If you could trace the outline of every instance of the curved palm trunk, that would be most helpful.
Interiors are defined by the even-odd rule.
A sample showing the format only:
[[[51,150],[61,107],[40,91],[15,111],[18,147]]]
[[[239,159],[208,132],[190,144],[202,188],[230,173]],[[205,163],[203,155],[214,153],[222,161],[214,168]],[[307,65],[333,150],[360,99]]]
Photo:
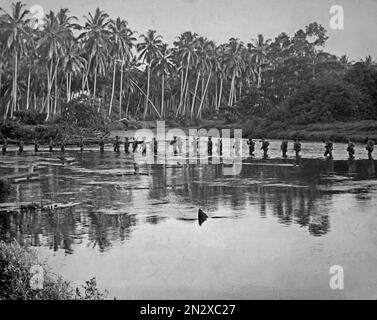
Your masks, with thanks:
[[[111,116],[113,100],[114,95],[115,83],[115,78],[116,68],[116,64],[114,61],[113,75],[112,86],[112,90],[110,102],[109,111],[109,116]]]
[[[130,79],[131,82],[142,94],[143,95],[145,96],[151,105],[160,119],[162,119],[161,115],[153,103],[149,98],[147,98],[147,94],[132,80]],[[138,108],[137,109],[138,111]]]
[[[15,54],[15,62],[14,71],[13,88],[13,99],[11,111],[11,117],[13,117],[13,112],[17,110],[17,89],[18,91],[17,84],[17,79],[18,73],[17,75],[18,65],[18,55],[16,51]]]
[[[204,92],[202,96],[202,97],[199,107],[197,114],[197,116],[198,118],[201,114],[201,112],[205,98],[208,88],[208,87],[210,80],[212,72],[212,70],[210,70],[210,73],[208,77]]]
[[[119,101],[119,117],[121,120],[122,116],[122,105],[123,89],[123,63],[122,61],[121,68],[120,84]]]
[[[55,89],[54,105],[53,116],[55,116],[57,112],[57,108],[58,94],[58,88],[57,83],[58,77],[57,72],[58,64],[57,62],[55,69],[55,79],[54,83]]]
[[[162,81],[161,98],[161,108],[160,112],[162,117],[164,116],[164,87],[165,79],[164,81],[165,73],[163,70],[162,77]]]
[[[148,70],[147,83],[147,87],[146,100],[144,112],[143,116],[143,120],[145,120],[148,109],[149,101],[150,101],[149,99],[150,83],[150,65],[148,65]]]
[[[192,121],[193,117],[194,109],[195,105],[195,101],[198,87],[200,76],[200,69],[197,76],[197,78],[195,88],[194,94],[192,102],[191,111],[190,116]]]
[[[222,93],[223,83],[223,79],[221,76],[220,85],[220,89],[218,101],[217,108],[217,110],[219,110],[221,103]]]
[[[27,90],[26,105],[26,110],[30,109],[29,108],[29,102],[30,90],[30,86],[31,74],[30,69],[29,67],[28,74]],[[1,89],[1,85],[0,87]]]
[[[96,98],[96,94],[97,82],[97,70],[98,66],[96,61],[94,73],[94,84],[93,93],[93,97]]]

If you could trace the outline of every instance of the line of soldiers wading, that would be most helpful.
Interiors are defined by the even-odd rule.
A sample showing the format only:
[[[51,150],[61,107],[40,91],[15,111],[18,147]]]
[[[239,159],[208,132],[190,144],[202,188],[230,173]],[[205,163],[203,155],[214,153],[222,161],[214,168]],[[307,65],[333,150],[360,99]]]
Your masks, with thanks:
[[[120,152],[121,145],[123,144],[125,153],[129,154],[130,147],[135,154],[140,146],[141,153],[145,155],[147,150],[147,146],[149,143],[155,155],[157,155],[157,149],[158,143],[156,138],[152,138],[152,142],[148,143],[144,136],[142,140],[125,138],[124,143],[120,139],[117,135],[113,144],[114,152]],[[25,143],[22,138],[16,141],[5,138],[2,139],[2,153],[6,153],[7,149],[8,143],[17,143],[20,153],[23,152]],[[183,142],[181,138],[174,136],[172,141],[168,141],[173,148],[174,156],[182,152]],[[331,159],[333,158],[333,143],[330,139],[326,141],[323,141],[325,145],[325,150],[324,157]],[[372,139],[366,138],[365,141],[369,159],[373,159],[372,155],[375,143]],[[350,159],[354,159],[355,151],[355,144],[349,139],[346,150]],[[263,138],[260,142],[263,153],[263,158],[268,158],[269,142]],[[300,139],[295,139],[293,145],[293,149],[297,158],[300,157],[301,149],[301,143]],[[288,140],[283,139],[280,148],[283,158],[287,158],[288,146]],[[251,137],[247,141],[250,156],[254,156],[255,148],[255,142]],[[208,155],[212,156],[213,144],[212,137],[208,137],[207,146]],[[218,155],[222,155],[222,139],[218,137],[216,145],[217,149],[216,152]],[[233,146],[237,155],[239,155],[240,147],[240,139],[235,139],[235,142]],[[195,154],[199,149],[199,136],[192,143]],[[101,152],[104,152],[105,142],[101,136],[98,143]],[[39,144],[37,139],[34,139],[32,143],[34,146],[34,152],[39,152]],[[49,151],[53,152],[55,145],[56,145],[52,138],[49,139]],[[84,139],[81,137],[78,144],[81,152],[84,151]],[[64,140],[60,142],[60,148],[63,153],[65,151],[66,141]]]

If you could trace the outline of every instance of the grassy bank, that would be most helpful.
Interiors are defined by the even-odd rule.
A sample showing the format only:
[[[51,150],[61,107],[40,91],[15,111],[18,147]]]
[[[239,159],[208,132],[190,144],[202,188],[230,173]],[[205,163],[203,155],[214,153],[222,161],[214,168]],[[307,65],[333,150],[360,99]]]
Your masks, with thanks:
[[[346,142],[349,137],[356,142],[364,142],[366,137],[367,137],[377,140],[377,121],[369,120],[350,122],[315,123],[303,125],[291,124],[279,122],[274,122],[264,119],[252,119],[247,121],[230,124],[224,124],[212,122],[202,125],[207,129],[212,127],[236,129],[242,129],[244,137],[263,138],[276,139],[280,139],[284,138],[289,139],[293,139],[297,137],[307,141],[322,141],[328,138],[335,142]]]
[[[22,247],[16,242],[9,244],[0,241],[0,300],[93,300],[101,300],[105,298],[106,294],[98,291],[96,282],[94,278],[88,281],[80,288],[65,280],[58,276],[53,275],[49,270],[47,266],[40,262],[35,252],[31,249]],[[33,284],[33,279],[35,279],[31,271],[37,267],[43,269],[43,288],[36,288]]]

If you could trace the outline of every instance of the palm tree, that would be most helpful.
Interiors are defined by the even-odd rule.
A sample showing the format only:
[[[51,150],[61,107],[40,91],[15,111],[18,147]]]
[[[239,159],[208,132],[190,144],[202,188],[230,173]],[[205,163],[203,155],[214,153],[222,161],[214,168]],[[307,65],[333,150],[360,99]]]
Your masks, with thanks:
[[[58,69],[60,61],[65,57],[66,45],[71,37],[71,33],[67,27],[63,24],[61,25],[57,16],[51,10],[46,16],[44,20],[44,27],[39,41],[38,48],[42,57],[46,60],[47,76],[47,93],[46,102],[47,118],[49,118],[51,111],[55,114],[57,103],[57,85]],[[55,103],[53,111],[50,107],[52,86],[55,82]]]
[[[245,63],[242,58],[242,51],[245,49],[243,43],[237,39],[231,38],[226,48],[225,55],[225,60],[227,72],[230,76],[231,80],[228,102],[228,106],[233,106],[233,103],[236,102],[236,80],[241,74],[244,67]]]
[[[175,67],[173,59],[173,52],[170,48],[169,50],[167,44],[163,44],[161,47],[160,56],[156,65],[157,71],[162,76],[161,85],[161,104],[160,113],[163,118],[164,115],[164,106],[165,84],[165,75],[169,75],[173,72]]]
[[[12,54],[14,58],[13,73],[12,96],[11,118],[13,115],[13,111],[17,110],[17,94],[18,88],[17,84],[18,70],[18,61],[26,53],[26,46],[25,39],[27,39],[28,35],[27,27],[30,21],[27,17],[30,11],[22,9],[27,5],[17,2],[11,6],[13,12],[8,13],[2,8],[0,6],[0,12],[4,12],[4,17],[0,21],[0,29],[2,29],[0,42],[8,52]]]
[[[148,30],[146,34],[139,36],[144,40],[137,45],[137,49],[140,54],[140,59],[146,64],[147,72],[147,89],[145,107],[143,117],[144,120],[147,113],[149,102],[150,85],[151,69],[152,64],[161,54],[162,39],[161,35],[157,35],[155,30]]]
[[[262,70],[263,66],[267,63],[269,59],[268,54],[268,49],[272,39],[264,40],[264,35],[260,34],[259,34],[257,38],[252,40],[252,42],[248,44],[249,51],[252,56],[253,57],[254,57],[257,68],[257,88],[260,89],[262,82]]]
[[[188,31],[183,33],[178,37],[178,41],[174,42],[176,49],[180,67],[181,73],[181,87],[180,102],[176,112],[176,117],[182,108],[182,114],[186,113],[185,112],[188,89],[188,78],[190,67],[191,59],[195,54],[197,50],[195,46],[198,36],[197,34]],[[184,70],[186,71],[184,76]]]
[[[111,20],[109,27],[110,33],[110,40],[112,47],[112,51],[111,56],[114,58],[113,63],[114,67],[113,74],[112,91],[109,110],[109,115],[111,115],[113,98],[114,94],[115,84],[116,62],[119,61],[121,62],[121,75],[119,93],[120,114],[120,118],[121,118],[123,83],[123,68],[126,63],[131,59],[132,53],[133,42],[137,40],[133,36],[133,32],[128,27],[128,22],[118,17],[115,21]]]
[[[93,15],[89,12],[89,17],[85,17],[86,21],[83,30],[78,39],[84,41],[84,50],[86,50],[88,56],[87,61],[88,61],[87,68],[83,83],[83,91],[86,84],[89,92],[88,80],[90,69],[93,63],[94,80],[93,91],[93,97],[96,97],[97,81],[97,76],[98,72],[103,74],[105,70],[105,62],[108,55],[108,46],[110,33],[108,29],[110,22],[108,14],[98,8],[97,8]]]
[[[77,43],[74,38],[68,40],[66,46],[65,55],[62,62],[63,69],[66,75],[66,100],[68,103],[71,99],[72,91],[72,77],[75,75],[79,75],[86,67],[87,62],[84,57],[80,55],[79,47]]]

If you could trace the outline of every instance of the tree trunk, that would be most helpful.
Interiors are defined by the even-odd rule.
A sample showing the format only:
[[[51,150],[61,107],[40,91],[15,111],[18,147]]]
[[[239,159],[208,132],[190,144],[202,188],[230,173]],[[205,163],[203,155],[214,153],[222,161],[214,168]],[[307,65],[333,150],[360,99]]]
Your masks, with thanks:
[[[200,114],[201,116],[201,111],[204,101],[208,87],[210,80],[212,72],[212,70],[211,70],[209,75],[207,81],[205,88],[204,93],[202,96],[201,103],[200,103],[197,115],[198,118]]]
[[[123,88],[123,62],[122,60],[121,69],[120,84],[119,101],[119,117],[121,120],[122,116],[122,104]]]
[[[161,97],[161,108],[160,112],[162,117],[164,116],[164,81],[165,83],[164,78],[165,73],[163,70],[162,77],[162,82]]]
[[[97,80],[97,63],[95,64],[95,68],[94,73],[95,71],[94,78],[94,86],[93,97],[96,98],[96,94]]]
[[[13,112],[17,110],[17,81],[18,73],[17,75],[18,67],[18,55],[16,51],[15,55],[15,59],[14,74],[13,92],[13,103],[11,111],[11,117],[13,117]]]
[[[148,69],[147,84],[147,88],[146,99],[145,108],[143,116],[143,120],[145,120],[147,113],[149,102],[149,98],[150,82],[150,66],[148,63]]]
[[[192,103],[190,116],[192,121],[193,118],[194,109],[195,105],[195,102],[197,91],[198,86],[200,77],[200,72],[199,70],[197,77],[195,88],[194,94],[192,102]]]
[[[30,69],[29,67],[28,73],[28,77],[27,90],[26,105],[26,110],[30,109],[29,108],[29,103],[30,87],[30,82],[31,74]]]
[[[115,87],[115,78],[116,68],[116,64],[114,60],[113,76],[112,85],[112,90],[110,102],[109,111],[109,116],[111,116],[113,100]]]
[[[220,85],[220,89],[218,101],[217,108],[217,110],[219,110],[221,103],[222,93],[223,83],[223,79],[221,76]]]
[[[57,71],[58,63],[56,64],[55,75],[55,98],[54,103],[53,118],[56,115],[57,111],[58,92],[58,88],[57,83],[58,78]]]

